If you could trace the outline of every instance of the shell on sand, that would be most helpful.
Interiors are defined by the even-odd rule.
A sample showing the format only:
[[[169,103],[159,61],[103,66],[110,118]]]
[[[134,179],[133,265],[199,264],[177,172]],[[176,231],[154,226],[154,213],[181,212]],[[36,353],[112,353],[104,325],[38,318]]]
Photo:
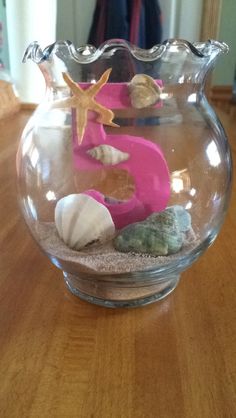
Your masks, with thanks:
[[[156,84],[153,78],[147,75],[143,74],[136,74],[128,85],[130,95],[131,103],[134,108],[139,109],[145,108],[155,104],[160,100],[160,95],[162,90],[161,87]]]
[[[122,252],[128,252],[133,251],[139,253],[149,254],[157,256],[164,256],[178,252],[182,248],[183,242],[183,235],[181,231],[175,211],[171,208],[168,208],[161,212],[155,212],[143,221],[131,224],[122,229],[114,240],[114,244],[116,249]]]
[[[88,150],[87,153],[93,158],[94,158],[99,161],[104,165],[116,165],[120,163],[129,159],[129,154],[118,149],[112,146],[106,144],[102,144],[102,145],[97,146]]]
[[[115,233],[115,227],[108,209],[103,205],[90,196],[83,194],[72,194],[67,196],[66,196],[58,201],[55,210],[55,222],[58,233],[61,239],[72,249],[80,250],[87,245],[98,241],[102,243],[113,237]]]

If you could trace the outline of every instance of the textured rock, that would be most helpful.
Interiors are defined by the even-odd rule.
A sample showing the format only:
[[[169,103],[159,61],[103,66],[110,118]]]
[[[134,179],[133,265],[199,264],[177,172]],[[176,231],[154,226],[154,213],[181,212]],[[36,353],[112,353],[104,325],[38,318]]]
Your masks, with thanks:
[[[191,228],[191,216],[182,206],[178,205],[174,205],[172,206],[167,208],[165,211],[161,212],[156,212],[149,216],[144,222],[153,220],[158,222],[161,218],[162,220],[164,215],[165,218],[168,225],[168,219],[171,219],[171,216],[166,217],[168,213],[169,214],[173,214],[178,224],[179,228],[181,232],[186,232],[190,230]]]
[[[132,224],[122,229],[114,241],[114,245],[116,249],[122,252],[133,252],[142,253],[159,256],[173,254],[179,251],[183,245],[184,233],[191,228],[191,217],[185,209],[177,205],[168,208],[164,211],[154,213],[148,217],[145,221]]]
[[[176,216],[181,232],[186,232],[190,230],[191,228],[191,216],[188,211],[183,208],[183,207],[179,205],[175,205],[167,209],[172,209],[174,212]]]

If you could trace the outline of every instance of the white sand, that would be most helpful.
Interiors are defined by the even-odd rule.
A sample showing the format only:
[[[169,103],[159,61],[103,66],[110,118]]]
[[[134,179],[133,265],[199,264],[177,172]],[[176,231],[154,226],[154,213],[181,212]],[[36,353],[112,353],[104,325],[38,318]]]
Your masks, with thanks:
[[[115,250],[111,241],[103,244],[89,246],[81,251],[75,251],[66,246],[59,236],[54,223],[38,223],[34,233],[39,240],[40,244],[46,253],[63,261],[76,263],[79,271],[81,267],[81,271],[90,273],[93,272],[107,274],[115,274],[133,272],[157,268],[168,264],[185,256],[199,245],[199,241],[196,237],[193,231],[186,236],[186,240],[182,249],[178,253],[167,256],[152,256],[144,254],[128,253],[123,253]]]

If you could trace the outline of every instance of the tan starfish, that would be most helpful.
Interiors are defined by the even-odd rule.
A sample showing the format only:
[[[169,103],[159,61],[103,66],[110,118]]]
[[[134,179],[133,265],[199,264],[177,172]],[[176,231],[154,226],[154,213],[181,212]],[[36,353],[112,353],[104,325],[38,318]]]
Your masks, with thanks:
[[[70,88],[74,96],[68,98],[57,101],[53,104],[53,108],[65,108],[70,107],[76,109],[76,115],[77,131],[79,145],[82,142],[86,126],[87,125],[88,111],[89,110],[93,111],[99,114],[97,121],[103,124],[115,127],[120,126],[111,121],[114,119],[114,113],[109,109],[105,107],[96,101],[94,97],[95,97],[108,80],[110,74],[112,70],[111,68],[104,72],[98,82],[92,85],[88,88],[84,90],[75,82],[72,79],[67,73],[62,73],[63,78],[66,83]]]

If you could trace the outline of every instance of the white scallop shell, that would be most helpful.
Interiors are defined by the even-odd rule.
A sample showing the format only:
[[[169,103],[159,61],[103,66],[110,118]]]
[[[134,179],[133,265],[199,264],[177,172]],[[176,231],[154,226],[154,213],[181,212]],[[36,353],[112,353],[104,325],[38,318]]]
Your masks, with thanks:
[[[56,205],[55,212],[55,222],[58,233],[60,237],[70,248],[78,250],[95,241],[104,242],[114,236],[115,232],[115,227],[109,211],[105,206],[98,202],[93,198],[85,194],[71,194],[59,200]]]
[[[105,165],[115,165],[123,161],[125,161],[129,159],[129,154],[122,151],[112,146],[105,144],[103,144],[88,150],[87,153],[92,157],[99,161]]]
[[[137,74],[132,79],[128,86],[130,94],[131,103],[134,108],[139,109],[145,108],[155,104],[160,100],[160,95],[162,90],[161,87],[156,84],[153,78],[144,74]]]

